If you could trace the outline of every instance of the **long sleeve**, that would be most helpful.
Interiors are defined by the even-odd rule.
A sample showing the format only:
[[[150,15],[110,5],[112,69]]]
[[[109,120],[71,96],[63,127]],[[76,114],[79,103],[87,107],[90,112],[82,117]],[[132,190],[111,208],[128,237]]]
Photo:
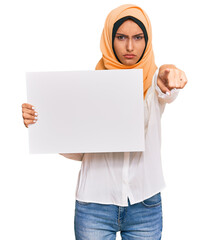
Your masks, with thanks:
[[[82,161],[82,159],[84,155],[84,153],[58,153],[61,155],[65,157],[73,160]]]

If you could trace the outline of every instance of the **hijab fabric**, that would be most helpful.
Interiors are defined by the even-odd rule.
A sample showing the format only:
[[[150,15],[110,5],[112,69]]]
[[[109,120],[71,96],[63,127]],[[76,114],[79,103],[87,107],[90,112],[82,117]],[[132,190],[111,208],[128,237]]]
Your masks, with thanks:
[[[143,76],[144,98],[146,95],[147,91],[151,85],[153,76],[157,68],[155,64],[154,55],[152,47],[152,33],[151,24],[149,19],[146,13],[139,7],[135,5],[131,4],[124,4],[112,10],[108,15],[105,22],[100,42],[100,48],[102,53],[102,57],[96,66],[95,70],[102,70],[106,69],[110,70],[115,69],[143,69]],[[148,36],[148,40],[147,42],[145,51],[140,61],[133,65],[129,66],[120,63],[114,53],[112,45],[113,40],[112,36],[114,25],[118,20],[128,16],[138,19],[141,23],[142,22],[146,30]]]

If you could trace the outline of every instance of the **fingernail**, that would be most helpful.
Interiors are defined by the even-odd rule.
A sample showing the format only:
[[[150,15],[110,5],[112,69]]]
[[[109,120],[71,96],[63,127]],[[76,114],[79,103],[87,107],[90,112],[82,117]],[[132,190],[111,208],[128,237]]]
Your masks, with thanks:
[[[35,108],[36,107],[32,107],[33,111]]]
[[[170,96],[170,93],[168,92],[165,93]]]
[[[36,119],[38,119],[38,117],[33,117]]]
[[[33,120],[33,122],[36,122],[36,120]]]
[[[37,115],[39,114],[35,112],[35,115]]]

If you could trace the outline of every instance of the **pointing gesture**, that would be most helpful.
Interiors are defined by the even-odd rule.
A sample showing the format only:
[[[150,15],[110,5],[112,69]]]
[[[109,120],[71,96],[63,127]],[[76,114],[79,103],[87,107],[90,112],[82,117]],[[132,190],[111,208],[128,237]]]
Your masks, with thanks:
[[[170,91],[175,88],[178,89],[183,89],[187,82],[188,81],[185,74],[182,70],[175,68],[175,66],[173,65],[164,65],[160,67],[158,76],[157,80],[157,84],[163,93],[166,93],[170,95]]]

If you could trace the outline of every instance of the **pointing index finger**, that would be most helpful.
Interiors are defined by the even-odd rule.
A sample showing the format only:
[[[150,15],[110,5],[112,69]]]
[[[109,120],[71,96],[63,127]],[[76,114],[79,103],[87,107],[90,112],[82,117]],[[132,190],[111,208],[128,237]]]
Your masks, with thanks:
[[[162,81],[166,81],[167,83],[169,72],[170,74],[170,70],[171,69],[167,68],[166,69],[161,72],[160,71],[159,77],[160,77]]]
[[[170,74],[170,69],[168,68],[167,67],[164,71],[164,75],[163,73],[164,78],[168,78],[169,72]]]

